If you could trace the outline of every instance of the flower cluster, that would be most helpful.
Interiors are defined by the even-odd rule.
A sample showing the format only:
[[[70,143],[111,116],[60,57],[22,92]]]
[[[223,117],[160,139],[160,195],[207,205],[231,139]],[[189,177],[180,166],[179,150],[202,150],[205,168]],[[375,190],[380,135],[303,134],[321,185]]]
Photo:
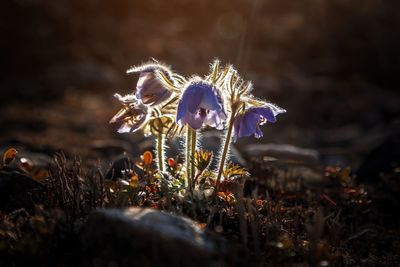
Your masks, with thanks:
[[[222,177],[226,164],[226,160],[231,142],[236,142],[238,138],[252,136],[259,138],[263,136],[260,126],[268,122],[274,123],[278,114],[286,112],[285,110],[271,103],[255,98],[251,93],[253,86],[251,82],[242,79],[235,68],[231,65],[220,67],[220,62],[216,59],[211,65],[209,74],[203,77],[197,75],[187,78],[173,72],[171,68],[156,61],[130,68],[127,73],[140,74],[134,93],[124,96],[118,94],[114,96],[122,103],[123,107],[109,122],[120,124],[119,133],[133,132],[142,129],[146,135],[152,134],[158,137],[157,151],[159,170],[164,171],[164,149],[163,144],[165,136],[181,135],[186,128],[186,175],[189,185],[195,176],[195,166],[191,159],[197,152],[198,141],[196,133],[205,127],[211,127],[220,130],[225,130],[225,143],[220,153],[220,162],[216,181],[217,187]]]

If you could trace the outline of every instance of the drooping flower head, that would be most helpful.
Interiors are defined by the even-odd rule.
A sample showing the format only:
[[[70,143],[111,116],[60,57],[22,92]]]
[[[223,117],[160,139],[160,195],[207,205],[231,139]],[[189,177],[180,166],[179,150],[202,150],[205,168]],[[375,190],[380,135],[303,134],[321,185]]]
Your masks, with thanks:
[[[194,129],[200,129],[204,124],[219,129],[223,129],[226,116],[221,98],[215,86],[199,78],[194,78],[188,82],[184,90],[177,109],[177,115],[176,120],[178,124],[183,126],[187,124]]]
[[[129,95],[123,96],[116,94],[113,96],[118,99],[124,106],[110,121],[110,123],[117,123],[121,124],[118,130],[119,133],[126,133],[131,132],[129,133],[135,132],[144,126],[145,122],[147,121],[149,116],[148,113],[148,108],[139,101],[134,95]]]
[[[233,138],[235,143],[238,137],[239,138],[254,135],[254,137],[259,138],[263,136],[263,133],[259,127],[267,122],[276,123],[276,117],[278,114],[286,112],[286,110],[279,108],[279,107],[269,103],[267,105],[262,107],[252,107],[247,109],[244,113],[237,116],[234,121],[234,134]]]
[[[173,75],[171,70],[167,67],[163,65],[156,62],[152,62],[154,63],[144,64],[140,66],[130,68],[127,72],[128,74],[133,73],[139,73],[139,78],[136,87],[136,93],[135,95],[137,99],[141,100],[143,104],[153,106],[158,105],[171,97],[171,92],[157,79],[156,74],[157,71],[162,72],[164,76],[173,81]]]

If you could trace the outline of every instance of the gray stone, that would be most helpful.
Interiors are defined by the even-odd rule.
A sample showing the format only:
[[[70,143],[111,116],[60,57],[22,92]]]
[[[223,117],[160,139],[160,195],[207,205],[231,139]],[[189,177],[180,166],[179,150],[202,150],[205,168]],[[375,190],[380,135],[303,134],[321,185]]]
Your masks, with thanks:
[[[83,227],[80,240],[82,252],[88,262],[83,263],[88,265],[95,261],[100,266],[107,266],[111,263],[116,263],[120,266],[208,266],[216,264],[219,260],[217,255],[220,250],[219,243],[209,238],[204,231],[197,226],[195,222],[190,219],[152,209],[128,208],[126,209],[101,209],[92,213]]]
[[[285,161],[315,163],[319,161],[319,155],[318,151],[311,149],[302,148],[287,144],[251,144],[246,146],[244,150],[246,154],[252,157],[257,157],[259,156],[272,158]]]

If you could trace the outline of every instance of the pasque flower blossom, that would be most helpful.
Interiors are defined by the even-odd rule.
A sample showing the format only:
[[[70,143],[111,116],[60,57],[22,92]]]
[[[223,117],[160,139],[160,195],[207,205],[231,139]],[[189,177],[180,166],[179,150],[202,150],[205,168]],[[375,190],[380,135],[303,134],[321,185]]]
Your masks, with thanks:
[[[139,74],[135,92],[126,96],[114,95],[124,107],[111,119],[110,123],[120,123],[119,133],[131,133],[141,129],[145,135],[153,135],[156,140],[156,149],[158,172],[163,175],[165,169],[165,143],[166,137],[185,135],[185,165],[181,169],[184,178],[187,192],[192,194],[196,189],[196,183],[212,161],[212,152],[203,152],[197,148],[201,136],[199,134],[203,126],[209,126],[221,130],[225,128],[222,147],[218,154],[218,172],[216,178],[214,193],[214,198],[216,202],[222,180],[232,178],[229,173],[239,176],[248,175],[227,162],[232,141],[236,142],[237,138],[254,135],[257,139],[263,136],[260,126],[268,122],[275,123],[277,115],[286,111],[272,104],[256,98],[251,93],[253,86],[251,81],[246,81],[239,76],[238,72],[232,65],[220,66],[219,60],[214,60],[210,67],[210,73],[202,78],[198,75],[187,78],[175,73],[168,67],[155,61],[131,68],[126,72]],[[182,133],[185,127],[186,134]]]
[[[176,119],[178,124],[183,126],[187,124],[194,129],[200,129],[204,124],[219,129],[223,129],[226,116],[223,107],[222,100],[214,86],[204,81],[192,81],[185,89],[178,105]]]
[[[139,73],[139,78],[136,87],[136,93],[135,95],[137,99],[141,100],[143,104],[154,106],[159,104],[165,101],[171,96],[171,92],[164,87],[157,78],[155,72],[158,71],[162,72],[166,77],[171,78],[172,72],[168,68],[163,65],[154,63],[155,64],[146,64],[138,67],[134,67],[128,70],[127,73]]]
[[[259,138],[263,136],[263,133],[259,127],[267,122],[276,123],[276,117],[278,114],[286,112],[285,110],[271,104],[267,106],[263,107],[252,107],[246,110],[244,113],[237,116],[234,121],[234,134],[233,138],[235,143],[238,137],[239,138],[254,135],[254,137]]]
[[[140,129],[148,119],[148,108],[139,101],[134,95],[129,95],[123,96],[116,94],[113,96],[118,99],[124,106],[110,121],[110,123],[117,123],[121,124],[118,130],[119,133],[123,133],[134,132]]]

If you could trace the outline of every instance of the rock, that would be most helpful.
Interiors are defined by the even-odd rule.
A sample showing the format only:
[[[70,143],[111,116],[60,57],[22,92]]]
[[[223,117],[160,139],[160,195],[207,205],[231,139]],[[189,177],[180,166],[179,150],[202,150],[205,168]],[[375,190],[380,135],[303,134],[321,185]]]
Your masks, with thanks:
[[[0,171],[0,211],[8,213],[13,211],[17,209],[23,208],[29,211],[33,210],[35,204],[44,203],[46,194],[45,189],[43,185],[27,176],[14,171]]]
[[[319,153],[315,150],[302,148],[287,144],[250,144],[244,149],[245,153],[251,157],[267,157],[267,158],[283,161],[290,163],[319,163]]]
[[[263,168],[274,167],[274,174],[280,179],[286,179],[289,174],[291,178],[299,177],[307,187],[313,187],[320,186],[325,183],[323,175],[323,167],[320,161],[320,154],[316,150],[297,147],[292,145],[284,144],[249,144],[244,149],[245,154],[250,158],[258,158],[258,164],[262,165],[251,171],[254,176],[259,178],[261,184],[268,178],[268,172]]]
[[[211,240],[206,235],[192,220],[153,209],[129,208],[127,209],[101,209],[90,214],[88,220],[81,230],[80,241],[80,250],[82,254],[83,266],[92,266],[94,262],[96,266],[149,266],[209,266],[218,263],[217,251],[217,242]]]
[[[380,180],[379,176],[393,172],[394,169],[400,167],[400,125],[396,131],[396,129],[390,134],[387,137],[382,143],[370,151],[370,152],[361,164],[357,172],[358,180],[365,182],[365,181]]]

